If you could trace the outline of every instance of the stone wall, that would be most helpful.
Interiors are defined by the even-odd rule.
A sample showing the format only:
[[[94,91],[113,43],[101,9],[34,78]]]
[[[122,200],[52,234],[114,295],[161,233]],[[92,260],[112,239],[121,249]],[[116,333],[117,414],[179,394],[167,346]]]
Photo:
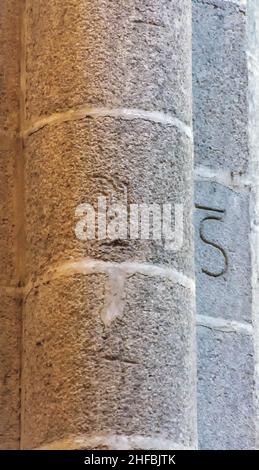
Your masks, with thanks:
[[[204,449],[250,449],[255,447],[254,374],[255,367],[253,313],[254,298],[253,291],[253,277],[254,261],[252,257],[252,195],[255,188],[254,173],[251,169],[253,154],[249,144],[250,117],[249,108],[249,88],[253,85],[249,82],[248,65],[248,49],[251,38],[248,34],[248,23],[246,1],[193,0],[193,77],[194,121],[196,202],[196,263],[198,342],[198,414],[200,447]]]

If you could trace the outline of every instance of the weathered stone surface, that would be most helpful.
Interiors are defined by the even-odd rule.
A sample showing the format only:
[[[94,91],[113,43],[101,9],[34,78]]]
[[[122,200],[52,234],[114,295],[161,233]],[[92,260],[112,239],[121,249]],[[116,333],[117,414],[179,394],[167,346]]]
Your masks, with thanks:
[[[27,236],[26,273],[38,287],[33,284],[24,308],[24,362],[22,412],[22,445],[27,449],[72,435],[96,436],[105,433],[166,439],[188,447],[196,445],[193,292],[164,279],[132,274],[123,287],[117,271],[110,286],[106,275],[98,273],[59,278],[53,266],[85,257],[96,259],[106,261],[145,261],[170,265],[193,277],[192,184],[192,145],[189,128],[191,117],[191,0],[109,2],[105,0],[79,2],[63,0],[31,2],[26,2],[27,20],[26,87],[26,118],[31,121],[44,116],[52,116],[44,128],[32,127],[25,142],[26,227]],[[121,241],[82,243],[75,237],[75,210],[80,203],[96,204],[98,195],[106,196],[115,202],[128,203],[179,203],[184,205],[184,222],[183,247],[174,255],[150,243]],[[60,121],[65,118],[54,113],[82,106],[113,108],[114,117],[79,118],[70,112],[64,116],[76,119],[66,123]],[[165,112],[175,115],[176,128],[168,124],[169,118]],[[110,325],[104,322],[103,311],[114,317]],[[121,108],[138,108],[138,119],[129,109],[123,114]],[[55,277],[42,276],[49,269]]]
[[[199,340],[198,369],[198,413],[200,449],[225,450],[230,449],[234,450],[253,449],[255,445],[254,439],[255,433],[253,399],[253,381],[254,367],[252,337],[233,333],[225,333],[218,331],[213,331],[207,328],[199,327],[198,336]]]
[[[251,271],[250,225],[249,214],[249,193],[236,191],[213,182],[196,182],[196,192],[195,199],[197,208],[195,214],[196,236],[196,282],[197,310],[198,314],[215,316],[234,320],[251,322],[251,304],[252,300]]]
[[[27,117],[49,114],[87,103],[94,106],[133,107],[171,112],[186,121],[190,121],[191,56],[191,27],[190,0],[170,0],[132,0],[111,2],[106,0],[91,1],[61,0],[28,0],[27,8]]]
[[[244,9],[229,1],[209,0],[193,0],[193,92],[195,147],[196,163],[217,168],[227,168],[234,171],[243,171],[247,169],[248,161],[248,107],[247,96],[248,76],[246,50],[246,17],[244,13]]]
[[[254,378],[255,382],[254,386],[255,390],[255,409],[256,431],[256,449],[259,449],[259,355],[259,263],[259,233],[258,229],[259,211],[259,155],[258,151],[259,127],[259,79],[259,13],[258,2],[255,0],[250,0],[247,4],[247,15],[248,58],[249,80],[249,141],[251,165],[251,172],[254,182],[251,193],[251,200],[250,211],[252,224],[252,228],[250,236],[251,239],[253,275],[252,279],[253,285],[253,316],[254,334],[255,356],[255,371]]]
[[[1,46],[0,61],[0,446],[0,450],[18,449],[20,436],[20,332],[21,309],[20,305],[21,299],[10,296],[16,281],[16,253],[15,186],[16,160],[18,148],[17,135],[19,120],[19,67],[20,9],[17,0],[2,0],[0,10],[0,42]]]
[[[2,0],[0,12],[0,42],[1,46],[0,65],[0,140],[1,138],[1,132],[6,131],[17,130],[18,126],[19,89],[19,63],[20,59],[19,54],[19,44],[20,30],[19,26],[20,22],[20,14],[19,7],[16,0]]]
[[[199,169],[198,174],[209,176],[210,181],[197,181],[195,201],[197,206],[195,217],[196,233],[196,247],[197,313],[205,316],[204,323],[210,323],[209,316],[222,318],[221,322],[224,328],[224,320],[234,320],[240,322],[240,334],[223,332],[203,327],[199,328],[198,338],[199,372],[198,397],[198,423],[199,443],[200,449],[252,449],[255,445],[254,406],[254,356],[252,336],[240,335],[247,327],[241,323],[252,323],[252,281],[250,199],[249,188],[249,137],[248,100],[249,94],[247,52],[247,21],[245,5],[238,2],[215,0],[193,0],[193,79],[195,164]]]
[[[28,138],[26,149],[26,172],[27,248],[27,273],[40,273],[49,264],[85,256],[114,261],[148,261],[171,265],[191,276],[193,275],[193,234],[191,217],[192,209],[192,150],[190,140],[178,130],[171,127],[139,120],[129,121],[118,119],[104,118],[96,120],[88,118],[81,121],[64,123],[56,127],[46,127]],[[81,241],[76,238],[75,228],[79,219],[75,217],[75,211],[78,205],[84,203],[92,204],[97,211],[97,199],[99,195],[107,196],[107,205],[114,200],[122,204],[155,204],[171,203],[173,218],[176,203],[183,204],[184,222],[183,246],[177,251],[164,250],[164,244],[160,245],[152,241],[136,240],[119,240]],[[174,230],[174,220],[171,226]]]
[[[14,283],[15,264],[14,255],[15,246],[14,239],[14,210],[15,164],[18,146],[15,136],[16,131],[18,130],[19,112],[19,82],[20,78],[19,73],[19,43],[20,29],[19,31],[20,14],[19,9],[15,0],[3,0],[1,3],[0,16],[0,42],[1,46],[0,63],[0,202],[0,286],[7,285],[9,286]]]
[[[11,140],[7,137],[3,137],[0,141],[0,211],[0,286],[6,285],[9,286],[15,284],[15,235],[14,226],[15,222],[14,217],[14,191],[15,169],[15,161],[17,149],[17,145],[15,141]]]
[[[92,436],[108,433],[131,436],[135,434],[150,437],[162,436],[183,445],[195,445],[195,411],[193,352],[193,305],[185,289],[164,279],[152,278],[136,274],[126,280],[124,295],[124,310],[117,313],[110,325],[103,325],[101,314],[107,307],[111,293],[107,277],[101,273],[83,277],[78,275],[71,278],[61,278],[32,291],[26,301],[24,319],[24,382],[23,399],[24,405],[22,446],[26,448],[34,447],[75,434],[82,434]]]
[[[20,320],[21,310],[19,297],[16,299],[9,296],[1,288],[0,293],[1,300],[0,303],[0,320],[1,324],[0,333],[0,450],[19,449],[20,429],[20,386],[19,382],[20,378],[20,337],[21,333],[20,328],[21,325]]]

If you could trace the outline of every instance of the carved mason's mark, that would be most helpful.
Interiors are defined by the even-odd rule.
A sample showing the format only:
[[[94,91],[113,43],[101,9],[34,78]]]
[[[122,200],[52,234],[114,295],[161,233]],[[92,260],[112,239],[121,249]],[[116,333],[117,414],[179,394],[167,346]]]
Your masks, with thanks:
[[[218,272],[213,272],[202,268],[202,272],[212,277],[219,277],[225,274],[227,270],[228,264],[228,260],[227,255],[224,249],[217,244],[212,241],[208,240],[204,234],[203,228],[206,221],[214,220],[222,222],[222,218],[213,216],[208,216],[201,221],[200,228],[200,237],[203,242],[208,245],[210,245],[219,251],[222,255],[224,259],[224,268],[223,268]]]
[[[211,277],[217,278],[223,275],[227,272],[228,266],[228,257],[226,252],[223,247],[213,241],[208,239],[204,232],[204,225],[210,221],[218,221],[222,223],[222,216],[209,215],[202,219],[200,223],[199,231],[200,239],[207,245],[211,246],[217,250],[223,258],[224,262],[224,267],[220,270],[218,272],[214,272],[204,268],[202,268],[202,272],[207,275]],[[206,206],[198,205],[198,204],[194,206],[200,210],[215,212],[220,214],[224,214],[225,210],[221,209],[213,208]]]
[[[225,214],[225,210],[220,209],[216,208],[212,208],[208,206],[205,206],[196,204],[195,206],[197,209],[211,211],[221,213]]]

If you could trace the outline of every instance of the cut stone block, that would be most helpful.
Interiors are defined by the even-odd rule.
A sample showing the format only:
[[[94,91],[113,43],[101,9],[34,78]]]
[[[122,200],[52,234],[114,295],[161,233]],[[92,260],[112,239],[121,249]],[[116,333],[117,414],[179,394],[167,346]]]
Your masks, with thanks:
[[[254,419],[255,415],[253,401],[254,370],[253,347],[252,337],[235,333],[217,331],[204,327],[198,327],[198,429],[200,449],[215,450],[242,450],[255,448],[255,424]]]
[[[192,146],[190,140],[177,129],[141,120],[129,121],[109,118],[95,119],[87,118],[80,121],[64,123],[54,127],[48,126],[28,138],[26,149],[26,163],[25,168],[27,243],[27,272],[33,274],[42,272],[48,265],[86,256],[111,261],[140,261],[171,265],[192,277],[193,273],[193,232],[191,215],[193,210],[192,193]],[[153,241],[153,234],[150,230],[150,240],[141,240],[139,232],[138,240],[124,239],[112,242],[109,238],[98,240],[96,231],[94,240],[81,241],[76,236],[75,229],[79,219],[76,215],[76,208],[83,203],[91,204],[96,212],[95,222],[97,227],[97,204],[99,195],[107,198],[107,208],[112,198],[129,209],[129,204],[158,204],[161,210],[164,203],[170,203],[172,210],[172,230],[174,230],[174,222],[175,204],[182,204],[183,212],[183,233],[182,244],[176,251],[166,250],[164,243]]]
[[[0,65],[0,141],[1,139],[1,133],[6,132],[17,131],[19,123],[19,94],[20,76],[19,72],[20,60],[19,54],[20,48],[20,9],[17,0],[1,0],[0,19],[0,42],[1,46]]]
[[[111,299],[111,293],[107,277],[101,273],[87,276],[77,275],[71,278],[61,278],[33,290],[27,298],[24,316],[23,429],[22,444],[24,448],[32,448],[73,435],[83,434],[87,443],[87,437],[98,436],[108,434],[165,438],[187,447],[195,445],[195,381],[196,373],[193,367],[193,349],[194,337],[193,300],[183,287],[173,284],[168,280],[135,274],[125,282],[125,289],[122,293],[124,305],[123,310],[115,300],[113,321],[105,326],[101,317]]]
[[[27,6],[27,117],[46,115],[85,104],[95,106],[127,107],[170,112],[177,115],[180,119],[189,122],[190,118],[191,105],[189,92],[191,87],[191,27],[190,0],[152,0],[129,0],[121,2],[82,0],[79,5],[78,0],[28,0]]]
[[[15,252],[16,248],[15,243],[15,216],[14,209],[15,187],[15,161],[18,148],[17,142],[13,139],[9,139],[9,137],[0,138],[0,202],[1,200],[0,209],[0,286],[9,286],[15,284]]]
[[[249,205],[249,192],[237,192],[216,183],[208,182],[196,182],[196,211],[195,215],[196,235],[196,256],[197,314],[208,315],[241,321],[251,322],[251,304],[252,300],[250,234]]]
[[[20,343],[21,333],[21,299],[12,297],[6,294],[3,289],[0,289],[0,322],[1,326],[0,331],[0,450],[8,450],[19,449],[20,435],[20,375],[21,347]]]
[[[226,169],[237,172],[247,170],[249,157],[248,148],[248,95],[246,91],[248,87],[248,74],[246,48],[246,17],[244,7],[240,7],[231,1],[211,0],[193,0],[193,87],[194,125],[196,165],[203,165]]]

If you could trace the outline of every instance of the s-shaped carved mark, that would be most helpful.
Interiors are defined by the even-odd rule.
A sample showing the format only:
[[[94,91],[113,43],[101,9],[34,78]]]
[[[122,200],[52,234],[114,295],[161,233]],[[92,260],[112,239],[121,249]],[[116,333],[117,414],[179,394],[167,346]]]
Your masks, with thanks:
[[[223,275],[227,272],[228,264],[228,258],[226,253],[224,249],[217,244],[212,241],[208,240],[204,234],[203,230],[203,226],[206,221],[214,220],[222,222],[222,217],[210,216],[208,216],[201,221],[200,226],[200,237],[202,241],[206,244],[211,246],[218,250],[222,255],[224,259],[224,268],[219,272],[218,273],[212,272],[203,268],[202,267],[202,272],[208,275],[208,276],[217,278]]]

